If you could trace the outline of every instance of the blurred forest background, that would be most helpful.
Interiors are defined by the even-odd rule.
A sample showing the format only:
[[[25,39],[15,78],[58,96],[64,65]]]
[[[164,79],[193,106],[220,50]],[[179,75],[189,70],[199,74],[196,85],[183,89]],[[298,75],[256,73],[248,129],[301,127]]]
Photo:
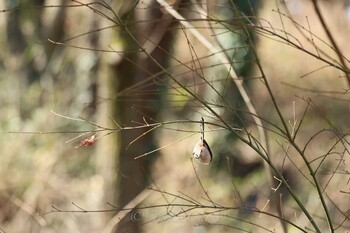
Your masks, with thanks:
[[[350,232],[350,184],[348,131],[350,71],[349,66],[350,2],[345,0],[332,1],[300,0],[273,1],[195,0],[110,0],[91,2],[87,0],[9,0],[0,2],[0,58],[0,131],[0,232],[277,232]],[[205,120],[205,138],[213,153],[213,161],[208,165],[203,165],[192,157],[193,146],[199,139],[199,123],[202,116]]]

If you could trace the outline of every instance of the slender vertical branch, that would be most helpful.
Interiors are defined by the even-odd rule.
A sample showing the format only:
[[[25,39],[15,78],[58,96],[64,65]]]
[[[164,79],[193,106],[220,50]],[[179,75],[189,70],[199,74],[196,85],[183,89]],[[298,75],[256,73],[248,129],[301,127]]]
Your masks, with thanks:
[[[201,133],[200,131],[200,138],[203,145],[204,143],[204,119],[205,118],[201,117],[200,129]]]
[[[348,88],[350,88],[350,73],[349,69],[346,64],[339,48],[337,44],[324,19],[320,10],[319,5],[317,0],[312,0],[313,5],[316,13],[324,30],[334,49],[342,65],[347,71],[345,73],[348,85]]]

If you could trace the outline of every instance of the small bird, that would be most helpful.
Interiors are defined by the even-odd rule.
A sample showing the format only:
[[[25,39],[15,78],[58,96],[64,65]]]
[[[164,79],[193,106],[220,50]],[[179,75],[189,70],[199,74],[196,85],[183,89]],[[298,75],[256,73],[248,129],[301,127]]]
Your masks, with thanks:
[[[195,159],[204,164],[207,165],[212,161],[212,153],[208,144],[205,140],[204,137],[204,120],[202,116],[200,126],[200,139],[195,145],[193,151],[193,155]]]

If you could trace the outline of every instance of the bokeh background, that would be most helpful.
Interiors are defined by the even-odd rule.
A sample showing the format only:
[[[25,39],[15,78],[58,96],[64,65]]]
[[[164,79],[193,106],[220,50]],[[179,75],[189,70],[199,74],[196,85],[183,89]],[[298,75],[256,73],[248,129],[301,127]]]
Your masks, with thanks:
[[[282,232],[281,221],[268,215],[261,215],[259,209],[278,216],[274,196],[271,184],[260,156],[223,125],[222,120],[237,129],[244,129],[259,138],[256,124],[224,64],[156,1],[103,1],[99,2],[59,0],[1,1],[0,24],[0,107],[0,232]],[[340,232],[349,231],[349,157],[347,139],[349,110],[348,83],[342,66],[317,16],[312,2],[304,0],[290,1],[238,1],[213,0],[205,2],[187,1],[168,1],[190,23],[195,26],[210,43],[219,45],[230,61],[264,124],[271,158],[302,201],[306,209],[310,210],[322,230],[327,230],[328,226],[314,186],[310,180],[306,164],[286,139],[275,133],[282,125],[257,64],[258,58],[280,111],[292,132],[300,122],[296,143],[302,147],[310,140],[305,151],[312,167],[318,170],[317,177],[324,191],[335,228]],[[348,66],[349,49],[348,36],[350,32],[349,5],[348,1],[319,1],[321,12]],[[296,224],[301,229],[288,225],[288,232],[310,231],[310,223],[282,185],[277,191],[281,198],[283,218]],[[202,115],[207,123],[205,137],[214,155],[212,163],[207,167],[192,159],[192,147],[199,139],[199,120]],[[92,146],[75,147],[93,135],[97,138]],[[247,36],[241,22],[255,24],[267,30],[251,27]],[[206,7],[213,21],[206,20],[201,10]],[[215,109],[220,119],[207,108]],[[289,41],[301,46],[296,48]],[[199,206],[185,206],[194,203]]]

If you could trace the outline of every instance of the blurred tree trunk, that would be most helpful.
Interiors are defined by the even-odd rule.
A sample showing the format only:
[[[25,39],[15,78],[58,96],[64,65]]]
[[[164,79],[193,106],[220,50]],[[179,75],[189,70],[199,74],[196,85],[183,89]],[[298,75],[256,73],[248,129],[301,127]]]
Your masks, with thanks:
[[[54,41],[61,41],[65,34],[64,29],[67,7],[60,7],[53,11],[49,11],[53,15],[52,19],[47,20],[43,15],[45,9],[44,0],[23,0],[21,1],[6,1],[6,6],[8,9],[17,8],[16,10],[10,10],[7,15],[6,29],[6,33],[8,48],[9,55],[6,60],[6,69],[14,72],[20,79],[13,79],[15,90],[12,92],[13,96],[12,100],[14,105],[18,106],[18,109],[22,118],[27,118],[31,113],[32,109],[37,108],[38,104],[43,101],[39,98],[33,101],[34,105],[25,100],[28,98],[23,94],[29,89],[30,85],[40,80],[42,74],[45,70],[46,66],[42,66],[38,65],[33,50],[34,45],[36,41],[47,42],[48,37]],[[41,57],[43,63],[47,64],[51,57],[56,45],[48,42],[45,46],[45,53]],[[29,25],[35,29],[32,33],[23,33]],[[61,4],[64,5],[68,0],[60,0]]]
[[[33,112],[41,107],[44,101],[39,93],[37,96],[30,88],[40,83],[41,76],[45,71],[45,67],[52,56],[52,52],[55,46],[52,44],[45,45],[45,55],[41,54],[44,65],[39,67],[36,60],[38,53],[33,47],[35,42],[40,41],[46,41],[48,37],[55,41],[60,41],[65,35],[63,28],[66,15],[67,7],[59,7],[53,14],[54,18],[44,25],[43,10],[44,12],[44,0],[23,0],[21,1],[6,1],[6,8],[15,10],[9,10],[6,15],[6,40],[3,45],[2,49],[6,52],[6,59],[2,68],[6,73],[11,75],[7,80],[9,85],[1,91],[12,90],[5,93],[9,93],[8,103],[1,103],[6,110],[5,106],[15,106],[16,111],[23,121],[27,120],[32,117]],[[37,172],[23,189],[20,197],[16,197],[15,193],[12,198],[9,193],[9,203],[16,200],[34,209],[41,203],[40,194],[44,189],[44,185],[40,175],[44,174],[50,174],[57,158],[53,154],[43,162],[43,161],[37,158],[35,162],[37,167]],[[29,214],[21,208],[17,208],[12,216],[10,232],[39,232],[42,226],[46,224],[44,218],[33,218],[34,214]],[[32,32],[28,32],[28,28],[34,28]],[[66,0],[61,0],[63,6]],[[27,163],[22,160],[21,163]]]
[[[115,205],[122,207],[129,203],[136,196],[145,189],[149,182],[149,168],[152,161],[157,155],[155,154],[135,160],[134,157],[155,149],[155,137],[154,133],[149,133],[143,136],[140,140],[129,147],[129,143],[146,131],[147,129],[140,130],[128,130],[112,137],[114,145],[108,145],[109,150],[108,153],[113,156],[115,169],[116,178],[109,180],[115,184],[114,197],[113,197]],[[168,27],[171,22],[171,17],[166,17],[160,12],[159,7],[155,1],[150,1],[144,4],[154,5],[150,7],[135,9],[126,17],[131,26],[128,28],[140,43],[145,44],[148,38],[161,48],[156,47],[151,54],[162,66],[166,66],[168,59],[168,55],[162,51],[168,51],[173,41],[172,35],[167,31]],[[105,80],[109,80],[107,84],[110,95],[115,96],[126,88],[135,84],[160,71],[159,67],[152,62],[144,53],[129,53],[129,51],[140,51],[140,49],[128,34],[123,30],[120,33],[125,52],[120,60],[111,66],[110,77]],[[162,110],[161,103],[162,96],[153,93],[149,94],[141,93],[137,93],[140,95],[132,96],[123,96],[111,101],[109,112],[118,123],[122,125],[138,125],[134,122],[139,122],[144,123],[144,116],[147,121],[151,121],[150,118],[157,119],[157,114]],[[142,222],[135,221],[131,218],[132,210],[127,217],[121,220],[116,228],[116,232],[140,232]],[[158,93],[156,84],[147,87],[148,92],[153,89]],[[134,23],[144,20],[144,23]],[[160,16],[163,19],[159,22]],[[109,192],[107,189],[107,199]]]

